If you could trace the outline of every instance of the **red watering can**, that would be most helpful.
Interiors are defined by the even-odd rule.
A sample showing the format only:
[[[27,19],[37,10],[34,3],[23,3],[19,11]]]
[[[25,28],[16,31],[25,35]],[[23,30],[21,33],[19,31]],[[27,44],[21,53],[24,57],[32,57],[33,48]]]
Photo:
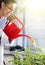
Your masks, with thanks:
[[[3,30],[3,32],[7,35],[10,40],[12,40],[16,38],[21,36],[25,36],[31,39],[32,43],[34,41],[31,37],[25,34],[19,34],[23,29],[24,28],[24,24],[20,21],[18,17],[15,16],[15,18],[22,26],[20,29],[15,23],[11,22],[8,23]]]

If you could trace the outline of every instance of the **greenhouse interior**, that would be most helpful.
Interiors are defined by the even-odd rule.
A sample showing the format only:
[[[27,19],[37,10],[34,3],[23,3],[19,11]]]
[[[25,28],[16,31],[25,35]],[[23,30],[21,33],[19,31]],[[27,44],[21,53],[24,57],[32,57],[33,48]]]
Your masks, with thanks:
[[[45,65],[45,0],[6,0],[8,1],[4,0],[0,0],[0,4],[1,2],[0,7],[0,65]],[[13,9],[12,7],[13,4]],[[2,10],[3,8],[3,12]],[[8,11],[9,9],[9,13]]]

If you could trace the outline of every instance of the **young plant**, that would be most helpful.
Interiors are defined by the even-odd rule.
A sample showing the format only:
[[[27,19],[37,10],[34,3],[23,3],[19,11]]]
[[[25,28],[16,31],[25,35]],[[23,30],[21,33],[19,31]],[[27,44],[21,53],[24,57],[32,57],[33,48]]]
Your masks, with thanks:
[[[20,51],[16,50],[14,55],[15,57],[15,59],[10,61],[11,62],[15,65],[45,65],[45,51],[44,54],[42,50],[42,52],[35,52],[35,49],[28,48],[24,51],[18,52]]]

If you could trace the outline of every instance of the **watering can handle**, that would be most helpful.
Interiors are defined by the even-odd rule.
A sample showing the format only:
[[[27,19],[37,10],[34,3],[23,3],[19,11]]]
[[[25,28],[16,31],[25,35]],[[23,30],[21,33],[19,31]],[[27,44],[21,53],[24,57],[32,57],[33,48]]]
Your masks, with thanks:
[[[21,21],[17,16],[14,16],[14,17],[22,26],[20,30],[20,31],[23,30],[24,26],[24,25]],[[5,26],[9,24],[11,21],[8,20],[8,23],[7,21]]]
[[[15,18],[15,19],[19,21],[18,22],[22,25],[22,28],[20,29],[21,31],[24,27],[24,25],[21,21],[16,15]]]

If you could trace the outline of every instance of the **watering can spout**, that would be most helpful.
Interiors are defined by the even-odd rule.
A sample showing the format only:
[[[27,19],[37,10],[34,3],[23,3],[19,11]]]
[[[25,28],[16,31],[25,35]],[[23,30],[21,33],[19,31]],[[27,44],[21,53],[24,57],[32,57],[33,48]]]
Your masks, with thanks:
[[[14,37],[16,38],[21,37],[21,36],[29,38],[33,45],[34,43],[35,45],[35,40],[30,36],[26,34],[19,34]]]

